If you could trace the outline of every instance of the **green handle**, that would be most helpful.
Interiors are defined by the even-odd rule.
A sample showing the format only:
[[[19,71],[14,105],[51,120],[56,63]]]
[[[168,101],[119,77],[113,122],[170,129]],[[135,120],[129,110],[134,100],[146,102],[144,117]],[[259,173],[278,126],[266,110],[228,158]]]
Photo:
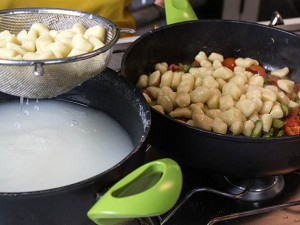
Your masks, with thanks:
[[[197,20],[198,19],[195,13],[188,0],[164,0],[165,11],[166,15],[166,20],[167,24],[171,24],[181,22],[193,20]]]
[[[115,184],[103,195],[87,213],[88,217],[98,225],[115,225],[120,224],[130,219],[135,218],[148,217],[160,215],[166,212],[172,208],[178,200],[182,186],[182,174],[179,165],[171,159],[166,158],[147,163],[135,170]]]

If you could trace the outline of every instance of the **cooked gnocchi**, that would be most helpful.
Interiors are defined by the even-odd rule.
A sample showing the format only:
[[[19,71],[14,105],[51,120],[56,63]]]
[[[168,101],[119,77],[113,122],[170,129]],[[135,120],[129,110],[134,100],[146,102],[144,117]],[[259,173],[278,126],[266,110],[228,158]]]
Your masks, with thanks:
[[[74,24],[71,29],[61,30],[51,30],[42,23],[34,23],[28,31],[24,30],[21,31],[17,34],[13,34],[7,30],[0,32],[0,59],[25,60],[43,60],[68,57],[86,53],[95,50],[104,46],[106,35],[106,29],[102,25],[98,25],[88,28],[79,23]]]
[[[152,107],[160,112],[188,125],[195,126],[201,129],[223,134],[242,135],[256,137],[267,137],[300,134],[300,118],[299,113],[300,109],[300,89],[298,84],[288,78],[289,70],[287,67],[274,71],[268,71],[267,73],[257,60],[250,58],[226,58],[222,55],[214,52],[208,55],[201,50],[195,57],[195,61],[189,66],[180,64],[178,65],[173,64],[169,65],[165,62],[158,63],[153,67],[156,69],[149,74],[140,74],[137,85],[142,91],[147,101]],[[287,129],[289,126],[287,120],[293,115],[296,120],[292,131]]]

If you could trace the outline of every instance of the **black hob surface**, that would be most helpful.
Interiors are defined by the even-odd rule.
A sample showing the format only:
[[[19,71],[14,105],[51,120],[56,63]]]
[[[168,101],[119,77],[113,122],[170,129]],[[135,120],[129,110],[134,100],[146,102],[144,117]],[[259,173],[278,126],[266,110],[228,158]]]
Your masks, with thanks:
[[[227,178],[213,174],[199,173],[185,165],[181,165],[184,180],[182,193],[179,201],[175,207],[166,214],[159,217],[138,219],[131,222],[127,225],[214,225],[212,224],[221,225],[227,224],[234,225],[291,225],[300,224],[300,173],[296,172],[282,176],[271,178],[276,184],[277,178],[282,182],[279,189],[274,196],[264,198],[261,193],[262,200],[247,198],[242,197],[252,193],[256,194],[260,190],[259,185],[255,186],[255,180],[250,179],[245,181],[246,185],[242,189],[232,190],[227,188],[228,184],[225,182]],[[154,159],[152,155],[155,150],[150,149],[150,160],[163,157],[163,155],[158,155],[154,152]],[[264,179],[260,179],[259,183],[264,182]],[[262,188],[269,192],[268,187]],[[269,189],[274,188],[271,184]]]

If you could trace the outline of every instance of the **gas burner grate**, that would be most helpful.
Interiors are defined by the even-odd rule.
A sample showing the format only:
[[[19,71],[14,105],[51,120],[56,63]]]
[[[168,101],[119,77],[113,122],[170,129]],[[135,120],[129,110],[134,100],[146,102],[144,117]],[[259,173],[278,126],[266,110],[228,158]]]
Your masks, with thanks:
[[[239,194],[243,191],[245,191],[241,197],[241,200],[248,201],[261,201],[271,199],[277,196],[283,191],[285,183],[283,177],[284,176],[276,176],[260,178],[243,179],[239,178],[233,178],[221,176],[218,179],[226,192],[234,194]]]

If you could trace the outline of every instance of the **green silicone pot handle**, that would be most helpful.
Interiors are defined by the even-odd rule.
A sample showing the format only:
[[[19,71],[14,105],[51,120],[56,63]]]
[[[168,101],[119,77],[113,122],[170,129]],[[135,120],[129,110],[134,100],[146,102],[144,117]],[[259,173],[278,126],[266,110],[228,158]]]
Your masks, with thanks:
[[[179,165],[171,159],[167,158],[147,163],[135,170],[115,184],[101,197],[87,213],[88,217],[98,225],[115,225],[120,224],[130,219],[135,218],[147,217],[160,215],[166,212],[172,208],[178,200],[182,186],[182,174]]]
[[[171,24],[181,22],[192,20],[196,20],[198,19],[195,13],[188,0],[164,0],[165,11],[166,15],[166,20],[167,24]]]

